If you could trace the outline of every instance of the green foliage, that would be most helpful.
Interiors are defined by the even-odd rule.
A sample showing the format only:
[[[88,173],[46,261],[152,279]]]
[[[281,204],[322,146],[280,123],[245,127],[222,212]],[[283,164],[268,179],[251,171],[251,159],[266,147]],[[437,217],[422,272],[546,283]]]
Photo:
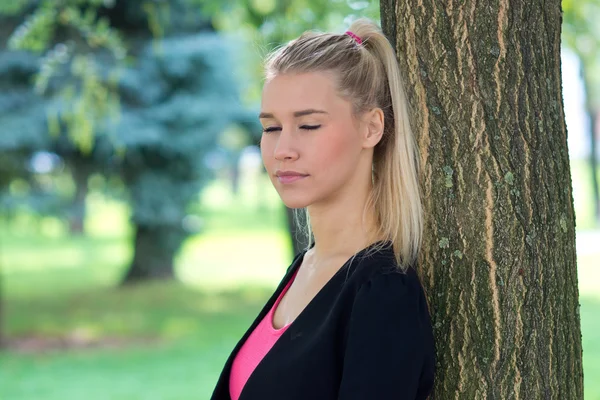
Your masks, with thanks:
[[[200,17],[188,18],[192,13],[178,2],[121,1],[112,5],[107,2],[76,0],[44,1],[34,7],[32,15],[12,35],[12,52],[0,52],[0,80],[12,90],[0,94],[0,101],[9,106],[0,109],[0,150],[30,154],[38,149],[58,152],[70,170],[99,172],[109,175],[118,175],[128,189],[132,222],[151,241],[150,248],[159,249],[165,262],[157,263],[161,268],[170,269],[170,260],[190,231],[183,226],[188,204],[196,198],[202,186],[211,176],[211,166],[206,159],[218,146],[219,134],[224,131],[234,132],[230,125],[258,126],[255,113],[250,114],[241,105],[237,88],[231,69],[233,48],[224,39],[208,29]],[[41,69],[36,76],[33,92],[28,82],[39,59],[33,51],[44,50]],[[124,46],[116,29],[122,29],[133,50],[125,60]],[[241,141],[231,140],[235,134],[220,144],[233,154]],[[26,106],[25,96],[34,96],[36,108]],[[86,175],[78,180],[79,185],[86,185]],[[39,134],[27,136],[24,127]],[[149,266],[148,259],[133,265]],[[147,253],[136,248],[136,255]],[[108,5],[116,9],[99,8]],[[45,134],[46,124],[51,134]]]
[[[57,108],[53,114],[53,109],[49,109],[49,132],[55,136],[59,136],[61,120],[65,125],[68,135],[83,154],[90,154],[93,149],[98,125],[107,118],[112,117],[115,121],[119,114],[119,97],[113,86],[103,81],[98,73],[96,64],[92,55],[75,55],[71,66],[72,76],[78,80],[74,82],[68,82],[60,89],[61,97],[70,107]],[[47,82],[40,82],[39,78],[36,82],[36,87],[47,84]]]
[[[109,20],[98,16],[98,9],[111,3],[99,0],[42,0],[15,30],[8,40],[8,48],[17,51],[29,51],[42,55],[40,68],[35,78],[35,91],[41,95],[54,95],[47,91],[53,77],[65,73],[71,78],[58,90],[62,112],[49,110],[50,131],[56,135],[61,123],[65,124],[71,140],[81,151],[88,154],[91,152],[98,124],[102,120],[118,111],[119,103],[118,97],[110,83],[101,81],[95,53],[99,50],[105,50],[112,55],[114,62],[113,68],[117,68],[126,57],[126,49],[120,34],[110,26]],[[11,15],[23,10],[26,2],[21,2],[21,7],[5,7],[0,10],[0,14]],[[68,32],[66,41],[57,40],[57,31]]]
[[[246,50],[244,62],[240,63],[238,74],[248,82],[244,85],[243,98],[247,103],[257,103],[260,99],[261,84],[263,75],[262,60],[271,51],[281,44],[298,36],[308,30],[343,32],[353,20],[359,17],[366,17],[379,21],[379,2],[374,0],[363,1],[347,0],[285,0],[281,1],[269,0],[185,0],[191,4],[200,7],[206,15],[211,15],[213,24],[217,30],[234,36]]]
[[[99,0],[43,0],[14,32],[8,42],[10,50],[27,50],[37,52],[42,52],[48,50],[57,28],[70,29],[76,32],[92,49],[102,47],[108,49],[116,59],[123,59],[126,54],[125,46],[118,32],[110,26],[109,21],[105,18],[98,17],[98,8],[111,3]],[[23,10],[18,7],[5,7],[0,9],[0,14],[11,15]]]
[[[91,152],[95,136],[101,128],[101,121],[119,114],[120,101],[114,80],[103,79],[101,70],[112,69],[111,75],[118,76],[125,66],[127,47],[121,33],[99,14],[101,8],[113,8],[116,0],[20,0],[0,5],[0,15],[12,16],[32,10],[12,34],[8,42],[10,49],[31,51],[43,55],[40,69],[36,76],[35,87],[38,94],[52,95],[52,79],[65,72],[69,78],[57,81],[60,110],[49,110],[50,133],[59,132],[61,124],[65,124],[72,142],[84,153]],[[276,1],[271,0],[180,0],[187,5],[188,15],[194,8],[204,15],[210,15],[214,28],[234,35],[242,48],[254,50],[244,52],[241,62],[235,64],[243,89],[243,98],[254,105],[258,100],[262,75],[261,58],[279,44],[296,36],[309,29],[343,30],[354,17],[365,16],[378,20],[379,6],[378,1],[322,0]],[[147,0],[134,3],[146,16],[148,28],[156,38],[161,38],[180,23],[172,19],[177,2],[169,1]],[[105,51],[112,56],[112,65],[103,61],[101,69],[98,63],[99,50]]]
[[[592,108],[600,108],[600,25],[597,23],[600,18],[600,0],[562,0],[563,18],[563,23],[562,38],[565,45],[577,54],[583,65],[583,78],[585,82],[588,106]]]
[[[0,2],[0,15],[12,16],[17,15],[22,13],[25,8],[36,0],[14,0],[8,1]]]
[[[562,0],[563,20],[563,36],[568,46],[585,51],[592,48],[594,42],[597,43],[600,41],[600,27],[597,23],[600,12],[600,0]]]
[[[47,49],[54,34],[55,27],[56,11],[53,7],[48,7],[46,2],[45,6],[42,6],[36,10],[26,19],[24,23],[20,25],[10,38],[8,42],[8,47],[13,50],[20,49],[29,50],[35,52],[41,52]]]

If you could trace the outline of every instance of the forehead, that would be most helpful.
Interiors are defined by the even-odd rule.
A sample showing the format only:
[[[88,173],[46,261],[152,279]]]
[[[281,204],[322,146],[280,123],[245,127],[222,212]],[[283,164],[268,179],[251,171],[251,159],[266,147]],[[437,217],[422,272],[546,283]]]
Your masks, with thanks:
[[[262,111],[276,114],[285,114],[304,109],[315,108],[326,110],[333,113],[341,107],[344,108],[346,101],[339,96],[336,91],[334,79],[332,74],[321,72],[310,72],[312,73],[294,74],[285,74],[277,75],[265,83],[263,88],[261,106]]]

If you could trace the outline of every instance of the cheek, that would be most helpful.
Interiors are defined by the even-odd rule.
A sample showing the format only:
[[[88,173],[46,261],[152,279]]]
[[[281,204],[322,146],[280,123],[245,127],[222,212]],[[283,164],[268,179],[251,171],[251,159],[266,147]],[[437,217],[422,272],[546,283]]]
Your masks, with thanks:
[[[273,152],[269,142],[264,136],[261,139],[260,144],[260,148],[261,156],[263,163],[266,167],[270,164]]]
[[[353,138],[351,133],[344,131],[329,135],[317,146],[319,163],[323,169],[346,169],[356,162],[357,155],[357,143]]]

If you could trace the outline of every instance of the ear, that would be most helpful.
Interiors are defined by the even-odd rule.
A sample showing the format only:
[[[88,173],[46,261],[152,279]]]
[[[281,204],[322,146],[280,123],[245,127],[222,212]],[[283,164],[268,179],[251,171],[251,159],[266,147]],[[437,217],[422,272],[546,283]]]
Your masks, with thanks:
[[[380,141],[383,135],[384,127],[384,111],[380,108],[376,107],[368,111],[364,114],[363,121],[365,129],[365,133],[363,139],[363,148],[374,148]]]

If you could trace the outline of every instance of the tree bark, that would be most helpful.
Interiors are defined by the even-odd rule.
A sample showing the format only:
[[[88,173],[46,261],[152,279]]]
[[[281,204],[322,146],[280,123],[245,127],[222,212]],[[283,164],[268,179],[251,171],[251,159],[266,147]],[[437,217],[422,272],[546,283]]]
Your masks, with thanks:
[[[575,245],[575,222],[561,87],[560,40],[561,18],[560,0],[501,0],[494,2],[441,0],[436,2],[417,0],[381,0],[382,28],[395,46],[408,95],[413,127],[420,148],[421,178],[426,219],[426,232],[419,260],[419,272],[426,290],[436,337],[437,369],[433,399],[583,399],[582,355]]]

